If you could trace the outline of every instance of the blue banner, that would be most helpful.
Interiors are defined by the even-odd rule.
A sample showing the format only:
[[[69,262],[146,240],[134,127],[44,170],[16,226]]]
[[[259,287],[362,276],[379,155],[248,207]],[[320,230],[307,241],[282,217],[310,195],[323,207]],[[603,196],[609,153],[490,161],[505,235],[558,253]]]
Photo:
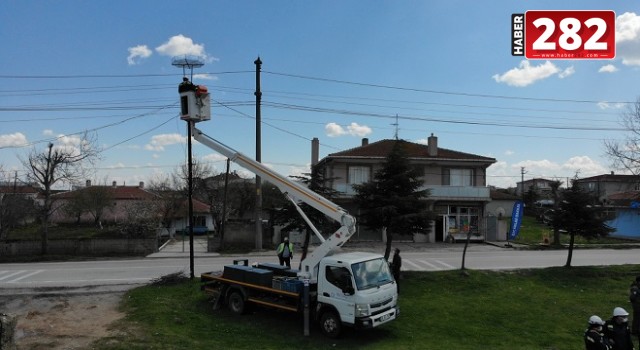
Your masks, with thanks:
[[[523,213],[524,209],[523,201],[516,201],[514,204],[511,219],[511,224],[509,234],[509,239],[511,240],[515,239],[519,232],[522,220]]]

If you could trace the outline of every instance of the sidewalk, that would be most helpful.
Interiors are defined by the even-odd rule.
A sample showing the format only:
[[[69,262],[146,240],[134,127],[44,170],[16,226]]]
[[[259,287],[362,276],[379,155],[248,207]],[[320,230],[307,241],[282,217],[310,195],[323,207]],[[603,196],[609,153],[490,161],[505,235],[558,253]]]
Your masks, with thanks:
[[[456,252],[464,250],[464,243],[417,243],[409,241],[396,241],[392,243],[392,250],[398,248],[402,252],[421,252],[434,251],[447,252],[445,251]],[[159,248],[159,252],[153,253],[147,256],[147,258],[165,258],[186,257],[190,256],[190,243],[188,237],[177,237]],[[347,251],[363,251],[384,254],[386,243],[378,242],[349,241],[343,245],[342,250]],[[207,236],[194,236],[194,257],[217,257],[222,255],[219,253],[211,252],[207,252]],[[512,243],[510,247],[506,246],[506,242],[483,242],[481,243],[470,243],[469,248],[475,250],[484,250],[489,251],[499,249],[518,249],[518,245]],[[275,249],[270,248],[259,251],[253,251],[241,254],[235,254],[233,255],[254,256],[275,256]],[[309,246],[309,251],[313,251],[315,246]],[[302,248],[296,245],[296,251]],[[267,242],[264,246],[270,246]]]
[[[145,256],[148,258],[165,258],[186,257],[190,256],[190,242],[188,237],[184,237],[184,241],[181,237],[177,237],[170,240],[161,247],[160,247],[158,252]],[[219,253],[211,252],[207,252],[207,236],[194,236],[194,257],[216,257],[221,255]]]

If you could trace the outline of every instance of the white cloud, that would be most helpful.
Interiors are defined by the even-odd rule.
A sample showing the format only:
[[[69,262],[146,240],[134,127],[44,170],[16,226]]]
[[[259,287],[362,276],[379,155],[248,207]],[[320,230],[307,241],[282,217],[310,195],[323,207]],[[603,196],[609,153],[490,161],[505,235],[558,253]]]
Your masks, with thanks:
[[[180,34],[170,38],[167,42],[155,48],[155,49],[159,54],[167,56],[193,56],[207,60],[215,60],[215,58],[209,58],[206,52],[203,44],[195,44],[192,39]]]
[[[618,69],[612,64],[608,64],[603,66],[597,71],[600,73],[612,73],[618,71]]]
[[[572,179],[578,171],[578,177],[586,177],[598,175],[608,172],[607,168],[587,156],[574,156],[561,163],[556,162],[545,159],[539,160],[525,160],[515,163],[508,163],[500,160],[487,169],[488,180],[488,184],[494,186],[502,188],[515,187],[516,183],[522,181],[520,176],[514,177],[513,174],[520,174],[521,168],[525,168],[525,180],[535,177],[536,178],[556,179],[562,181],[566,186],[567,178]]]
[[[336,137],[347,134],[346,133],[346,132],[341,126],[333,122],[326,125],[325,128],[326,135],[329,137]]]
[[[597,105],[599,108],[604,110],[609,109],[621,109],[625,107],[625,104],[623,103],[616,103],[612,104],[608,102],[604,101],[600,102]]]
[[[573,173],[578,172],[578,177],[586,177],[598,175],[605,173],[609,170],[587,156],[576,156],[571,158],[566,162],[562,166],[563,169],[569,171]]]
[[[362,137],[372,134],[372,130],[370,127],[353,122],[345,128],[338,124],[333,122],[326,125],[325,128],[326,135],[330,137],[336,137],[349,134],[347,135]]]
[[[417,139],[419,140],[416,140],[413,142],[424,145],[428,145],[428,139]]]
[[[630,12],[627,12],[617,17],[616,22],[616,43],[622,43],[628,41],[636,41],[640,36],[640,17],[634,13]]]
[[[22,147],[27,145],[28,143],[27,139],[25,135],[19,132],[15,132],[17,133],[10,134],[0,135],[0,147]]]
[[[165,134],[157,135],[153,136],[150,143],[144,146],[146,150],[155,151],[164,151],[164,146],[167,146],[180,143],[186,143],[186,137],[176,133],[177,134]]]
[[[122,163],[121,162],[108,166],[108,168],[112,169],[116,169],[125,168],[125,165]]]
[[[633,66],[640,66],[640,17],[634,13],[627,12],[617,17],[616,22],[616,57],[621,58],[623,64]]]
[[[194,74],[193,76],[194,82],[196,79],[205,80],[218,80],[218,77],[214,75],[210,74]]]
[[[53,130],[49,129],[46,129],[42,131],[42,135],[45,136],[50,136],[54,135],[54,134]]]
[[[570,66],[560,73],[558,74],[559,78],[563,79],[574,74],[575,72],[575,68],[572,66]]]
[[[356,123],[351,123],[347,128],[350,135],[362,137],[369,135],[372,133],[372,129],[368,126],[360,125]]]
[[[511,150],[506,150],[504,153],[505,155],[510,156],[514,154],[515,154],[515,152]]]
[[[211,162],[215,162],[226,161],[227,157],[217,153],[210,153],[210,154],[203,156],[200,158],[204,161]]]
[[[132,47],[128,48],[129,56],[127,57],[127,61],[129,65],[134,65],[139,64],[142,59],[150,57],[152,55],[152,51],[145,45],[139,45]]]
[[[560,72],[559,68],[549,61],[546,62],[537,66],[532,66],[529,61],[523,60],[517,68],[514,68],[501,75],[497,74],[492,77],[497,83],[505,83],[510,86],[523,87],[530,85],[539,80],[545,79]]]

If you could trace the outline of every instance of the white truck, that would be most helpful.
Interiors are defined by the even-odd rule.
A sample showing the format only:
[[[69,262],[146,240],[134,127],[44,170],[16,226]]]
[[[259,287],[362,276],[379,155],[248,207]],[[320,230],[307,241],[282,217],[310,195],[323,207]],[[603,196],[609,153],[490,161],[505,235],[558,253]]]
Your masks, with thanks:
[[[227,305],[233,313],[243,314],[249,306],[258,305],[294,312],[302,312],[305,320],[305,335],[308,335],[308,326],[310,317],[319,322],[321,332],[330,337],[337,337],[345,326],[357,328],[373,328],[397,319],[399,312],[397,286],[386,260],[379,254],[363,252],[339,252],[339,248],[356,232],[356,220],[339,206],[305,187],[277,173],[203,133],[194,126],[195,122],[209,120],[208,97],[205,86],[197,89],[180,89],[182,108],[182,119],[188,121],[195,140],[221,154],[279,188],[292,203],[321,242],[301,263],[301,270],[296,270],[274,264],[256,264],[250,267],[247,259],[239,259],[226,266],[222,273],[211,272],[201,274],[202,289],[216,297],[215,306]],[[302,201],[340,223],[341,227],[326,239],[320,233],[298,205],[298,201]],[[198,102],[206,97],[206,103]]]

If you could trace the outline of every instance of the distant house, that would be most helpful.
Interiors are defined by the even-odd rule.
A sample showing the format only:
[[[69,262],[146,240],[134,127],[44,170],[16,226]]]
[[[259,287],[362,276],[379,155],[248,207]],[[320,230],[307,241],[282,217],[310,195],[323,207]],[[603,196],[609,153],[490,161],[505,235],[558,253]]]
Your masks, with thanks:
[[[525,193],[532,189],[536,191],[537,194],[543,198],[551,198],[552,193],[551,183],[558,180],[553,180],[541,178],[534,178],[523,181],[517,183],[516,194],[522,198],[523,193]]]
[[[491,200],[489,188],[486,186],[487,168],[497,161],[493,158],[438,147],[438,138],[432,134],[428,139],[427,145],[400,140],[387,139],[371,143],[365,137],[359,147],[330,154],[321,160],[317,159],[318,139],[312,140],[312,163],[324,169],[325,178],[332,179],[328,185],[342,194],[334,201],[357,216],[359,211],[354,199],[355,191],[352,186],[373,180],[374,173],[382,168],[394,145],[401,144],[407,154],[410,164],[418,169],[422,175],[424,189],[429,189],[431,193],[428,199],[430,209],[438,214],[438,218],[429,232],[414,232],[414,239],[432,242],[442,242],[451,237],[459,238],[466,237],[466,232],[472,232],[474,238],[484,239],[486,232],[486,206]],[[354,239],[367,240],[381,240],[381,233],[368,231],[361,224]]]
[[[130,212],[145,205],[152,205],[162,201],[162,197],[145,189],[143,181],[137,186],[118,185],[114,180],[111,186],[103,185],[93,185],[88,180],[85,187],[79,188],[54,195],[55,207],[59,209],[52,214],[52,222],[65,223],[81,222],[90,223],[96,220],[91,213],[83,212],[78,217],[63,208],[71,203],[77,195],[87,191],[100,190],[109,199],[109,203],[104,205],[104,209],[101,216],[100,221],[106,223],[122,223],[130,218]],[[194,227],[201,231],[213,231],[215,227],[208,205],[193,199]],[[188,205],[186,199],[183,199],[176,210],[172,211],[170,227],[163,230],[162,234],[173,236],[177,230],[185,230],[188,226]],[[156,210],[159,220],[162,215]]]
[[[611,174],[607,174],[584,178],[578,179],[575,181],[577,185],[589,193],[596,197],[601,201],[605,200],[610,196],[621,192],[638,191],[640,190],[640,176],[636,175],[617,175],[612,172]]]

